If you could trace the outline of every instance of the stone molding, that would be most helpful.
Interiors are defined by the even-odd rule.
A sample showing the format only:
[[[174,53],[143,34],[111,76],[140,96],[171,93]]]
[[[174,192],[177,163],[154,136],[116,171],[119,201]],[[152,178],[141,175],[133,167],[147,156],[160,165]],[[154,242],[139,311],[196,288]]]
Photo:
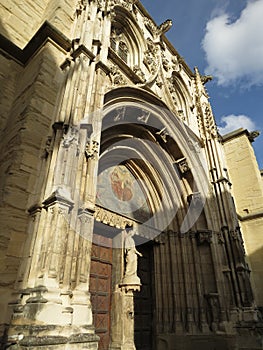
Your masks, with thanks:
[[[28,43],[23,50],[17,46],[11,41],[7,39],[7,38],[0,34],[0,50],[8,56],[12,58],[20,64],[25,66],[29,60],[45,43],[49,38],[53,41],[61,48],[67,52],[69,52],[71,48],[72,44],[70,39],[68,38],[55,27],[46,20],[43,24]]]
[[[95,213],[94,215],[96,220],[103,223],[120,229],[124,229],[127,226],[132,227],[133,223],[134,222],[130,219],[124,217],[108,210],[98,206],[96,206],[95,209]]]

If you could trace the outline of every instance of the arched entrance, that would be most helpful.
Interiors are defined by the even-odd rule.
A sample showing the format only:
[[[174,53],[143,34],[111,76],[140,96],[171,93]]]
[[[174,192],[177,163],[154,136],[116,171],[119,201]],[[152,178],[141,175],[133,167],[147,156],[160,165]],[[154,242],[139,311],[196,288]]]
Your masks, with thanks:
[[[202,203],[202,187],[198,181],[204,170],[200,168],[196,154],[201,149],[198,140],[193,133],[189,134],[180,121],[175,119],[170,126],[171,118],[177,118],[161,105],[156,106],[147,101],[139,100],[137,90],[137,97],[130,95],[126,99],[121,93],[117,97],[113,92],[106,104],[101,133],[100,156],[97,183],[96,209],[95,216],[97,221],[107,225],[104,234],[95,224],[94,235],[99,244],[93,243],[93,250],[104,250],[97,247],[102,241],[107,247],[107,253],[112,259],[106,261],[95,256],[91,257],[95,268],[91,268],[91,277],[98,281],[103,280],[108,289],[103,292],[93,289],[93,312],[96,331],[101,337],[99,350],[112,349],[132,349],[143,350],[155,348],[157,333],[170,326],[173,332],[176,321],[170,322],[176,305],[174,288],[176,283],[183,285],[184,282],[169,280],[168,273],[163,276],[166,269],[172,270],[176,265],[172,254],[182,255],[179,259],[186,259],[175,245],[175,232],[187,232],[195,223],[197,217],[205,227],[205,218],[195,205],[191,212],[191,202],[197,192]],[[122,233],[126,226],[133,227],[136,231],[135,241],[137,250],[144,256],[139,258],[137,273],[143,286],[130,286],[123,283],[125,268],[124,237]],[[162,241],[162,233],[172,231],[166,248],[161,247]],[[190,297],[183,295],[178,298],[184,307],[191,302]],[[97,300],[107,300],[107,308],[99,310]],[[107,276],[101,277],[95,274],[107,265]],[[168,298],[159,297],[164,291]],[[104,328],[99,325],[103,318]],[[163,313],[170,308],[167,316]],[[111,231],[108,227],[115,227]],[[181,324],[186,321],[180,319]]]

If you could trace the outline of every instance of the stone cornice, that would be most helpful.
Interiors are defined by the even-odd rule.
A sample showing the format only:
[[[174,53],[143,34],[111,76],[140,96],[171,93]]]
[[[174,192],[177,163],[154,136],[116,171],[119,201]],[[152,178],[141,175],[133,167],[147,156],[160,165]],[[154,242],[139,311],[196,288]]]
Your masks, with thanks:
[[[223,144],[235,138],[237,138],[243,135],[245,135],[247,136],[249,141],[252,142],[254,142],[255,138],[259,136],[260,132],[258,131],[254,131],[250,132],[246,129],[242,128],[240,128],[223,136],[222,137],[221,139]]]
[[[238,214],[238,219],[242,222],[247,221],[254,220],[258,219],[263,218],[263,211],[258,211],[260,212],[250,213],[252,214],[242,215]]]
[[[72,54],[72,56],[75,60],[78,57],[82,54],[83,54],[89,58],[89,59],[94,60],[95,56],[90,50],[83,45],[80,45]]]
[[[68,38],[56,28],[47,21],[46,20],[43,24],[28,43],[23,49],[20,48],[7,38],[0,34],[0,51],[6,56],[13,59],[18,63],[22,65],[26,65],[29,60],[44,44],[49,38],[56,43],[59,47],[68,52],[71,48],[71,40]]]

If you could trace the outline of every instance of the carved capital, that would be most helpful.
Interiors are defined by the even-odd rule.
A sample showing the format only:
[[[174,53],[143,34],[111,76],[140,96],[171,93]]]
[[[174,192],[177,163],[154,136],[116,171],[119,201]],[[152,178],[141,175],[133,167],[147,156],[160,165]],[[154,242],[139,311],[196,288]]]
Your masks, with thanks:
[[[74,201],[73,201],[69,192],[66,188],[62,186],[58,186],[51,194],[48,198],[43,201],[43,205],[45,209],[46,209],[55,205],[55,204],[59,204],[63,206],[64,207],[68,208],[68,210],[71,210],[72,209],[74,205]]]

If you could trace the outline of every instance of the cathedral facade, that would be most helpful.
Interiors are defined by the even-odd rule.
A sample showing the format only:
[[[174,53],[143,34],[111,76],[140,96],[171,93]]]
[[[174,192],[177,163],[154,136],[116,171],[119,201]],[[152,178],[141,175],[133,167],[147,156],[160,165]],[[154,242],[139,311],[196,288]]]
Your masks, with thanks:
[[[2,349],[77,349],[120,350],[261,349],[261,324],[259,311],[250,279],[250,270],[246,258],[240,222],[234,203],[225,155],[227,143],[218,133],[205,84],[212,78],[201,75],[196,67],[193,72],[165,36],[172,24],[171,19],[157,25],[138,0],[128,0],[28,1],[22,5],[19,1],[1,4],[1,80],[2,84],[1,109],[1,228],[0,241],[1,263],[0,300],[2,313],[0,319]]]

